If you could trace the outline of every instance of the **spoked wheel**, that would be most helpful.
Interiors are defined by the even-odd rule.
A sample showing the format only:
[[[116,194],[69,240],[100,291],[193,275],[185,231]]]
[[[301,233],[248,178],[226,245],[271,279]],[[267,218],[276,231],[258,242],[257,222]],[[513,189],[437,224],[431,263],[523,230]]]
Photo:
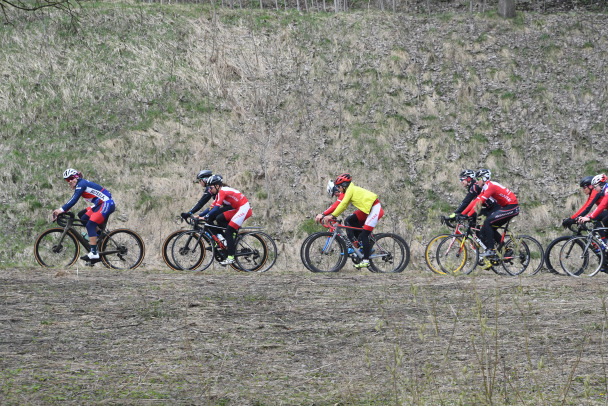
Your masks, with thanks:
[[[264,232],[257,231],[253,234],[262,239],[264,243],[266,251],[266,259],[262,267],[261,267],[254,272],[260,273],[265,272],[272,268],[276,262],[278,255],[276,244],[273,238]]]
[[[347,258],[347,250],[345,244],[340,237],[334,238],[332,232],[319,232],[311,238],[305,248],[304,254],[307,268],[313,272],[338,272],[345,265]]]
[[[171,249],[171,257],[177,270],[197,270],[202,271],[209,267],[213,260],[215,252],[214,245],[207,240],[204,235],[201,238],[200,231],[192,230],[182,232],[175,237]]]
[[[373,272],[386,273],[398,273],[403,272],[409,262],[410,257],[409,246],[403,238],[395,234],[389,233],[383,233],[375,236],[370,242],[372,242],[372,252],[370,256],[370,267]]]
[[[525,271],[531,262],[531,257],[529,248],[524,238],[516,238],[507,240],[503,245],[501,249],[502,259],[502,265],[505,271],[510,275],[514,276],[519,275]]]
[[[145,253],[145,248],[144,243],[140,236],[132,230],[124,229],[118,229],[110,232],[101,242],[100,247],[100,256],[104,265],[110,268],[117,269],[134,269],[138,267],[144,259]]]
[[[570,276],[581,277],[590,277],[594,276],[601,270],[604,259],[604,253],[593,240],[589,246],[587,246],[588,237],[573,237],[562,246],[560,253],[560,263],[565,272]]]
[[[80,246],[76,238],[71,231],[67,232],[63,239],[60,238],[64,232],[64,228],[57,227],[45,231],[38,236],[35,243],[34,251],[37,262],[43,267],[58,268],[63,268],[68,267],[74,264],[78,258],[80,250]]]
[[[164,241],[162,247],[161,252],[163,259],[167,266],[174,270],[182,270],[174,264],[172,256],[172,248],[175,238],[180,234],[186,230],[177,230],[170,234]]]
[[[555,274],[562,275],[568,275],[563,269],[560,263],[559,255],[560,256],[561,249],[566,242],[572,238],[572,236],[560,236],[549,243],[545,251],[544,256],[544,264],[548,271]]]
[[[477,248],[472,241],[472,240],[461,235],[449,235],[440,242],[436,252],[436,261],[442,271],[446,274],[454,275],[471,273],[478,264],[479,260],[479,253]]]
[[[316,232],[306,237],[306,239],[302,242],[300,250],[300,256],[302,264],[309,270],[311,270],[306,260],[305,255],[306,246],[309,244],[310,240],[314,238],[320,232]]]
[[[524,242],[527,246],[529,251],[529,264],[527,265],[526,272],[528,274],[535,275],[541,271],[543,267],[545,255],[544,254],[544,249],[541,243],[533,237],[525,235],[521,235],[517,237]]]
[[[446,237],[450,237],[450,234],[441,234],[431,239],[431,240],[427,245],[425,251],[425,261],[428,268],[434,273],[442,275],[447,275],[441,268],[437,261],[437,250],[440,244]]]
[[[231,264],[232,268],[239,271],[248,272],[257,272],[262,270],[268,258],[268,249],[265,240],[256,233],[244,233],[238,235],[235,242],[236,246],[235,258],[235,262]]]

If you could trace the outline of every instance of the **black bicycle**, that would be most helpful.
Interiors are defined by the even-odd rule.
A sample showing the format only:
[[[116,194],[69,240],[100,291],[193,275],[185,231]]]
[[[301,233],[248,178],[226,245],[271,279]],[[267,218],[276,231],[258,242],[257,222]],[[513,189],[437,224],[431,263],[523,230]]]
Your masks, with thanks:
[[[222,227],[197,220],[191,217],[186,221],[194,228],[174,233],[170,236],[173,242],[167,241],[164,246],[171,245],[171,257],[164,260],[167,264],[171,263],[175,270],[195,270],[202,271],[208,268],[214,260],[221,262],[228,256],[227,249],[223,235],[226,229]],[[235,256],[235,262],[231,264],[232,268],[239,271],[260,273],[268,271],[275,263],[277,258],[277,249],[274,240],[267,234],[257,227],[243,227],[238,230],[235,240],[236,249]],[[166,246],[163,250],[163,256],[167,257],[169,253]]]
[[[73,265],[80,256],[81,246],[89,253],[90,249],[89,240],[76,229],[80,227],[86,227],[85,223],[69,211],[58,215],[55,221],[59,227],[53,227],[41,233],[36,239],[34,249],[35,258],[42,267],[63,268]],[[101,261],[106,267],[116,269],[133,269],[138,267],[143,261],[145,254],[144,242],[136,232],[124,228],[110,231],[105,226],[99,231],[98,240],[99,253]],[[94,266],[91,261],[85,265]]]

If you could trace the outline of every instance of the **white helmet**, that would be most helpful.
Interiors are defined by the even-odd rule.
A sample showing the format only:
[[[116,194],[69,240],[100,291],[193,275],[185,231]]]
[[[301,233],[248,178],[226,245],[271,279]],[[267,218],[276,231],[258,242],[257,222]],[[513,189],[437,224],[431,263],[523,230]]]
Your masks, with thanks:
[[[591,183],[594,186],[598,185],[602,185],[607,182],[607,177],[604,173],[596,175],[592,180]]]
[[[79,178],[79,172],[72,168],[69,168],[64,171],[63,176],[64,179],[67,179],[73,176],[78,176]]]
[[[330,179],[327,184],[326,189],[327,192],[330,197],[333,197],[334,193],[338,192],[338,188],[335,186],[334,181]]]

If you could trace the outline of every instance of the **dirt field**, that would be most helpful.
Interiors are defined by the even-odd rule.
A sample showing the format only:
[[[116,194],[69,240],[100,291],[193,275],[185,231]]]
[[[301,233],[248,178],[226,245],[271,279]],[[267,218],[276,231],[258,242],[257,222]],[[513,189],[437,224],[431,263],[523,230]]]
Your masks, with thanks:
[[[454,278],[432,276],[425,270],[408,269],[401,275],[378,275],[349,268],[336,275],[315,275],[298,266],[293,270],[274,268],[266,274],[246,275],[219,267],[202,273],[180,273],[157,268],[123,272],[110,271],[99,265],[92,269],[81,267],[59,272],[40,269],[1,269],[0,404],[217,404],[221,405],[450,404],[607,404],[605,328],[607,324],[605,274],[585,280],[543,274],[536,277],[512,278],[477,272],[477,276]]]

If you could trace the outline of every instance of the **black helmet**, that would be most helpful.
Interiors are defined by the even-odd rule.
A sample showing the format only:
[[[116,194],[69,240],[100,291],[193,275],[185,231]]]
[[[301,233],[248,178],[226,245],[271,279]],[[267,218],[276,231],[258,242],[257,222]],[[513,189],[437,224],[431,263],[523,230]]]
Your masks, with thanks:
[[[212,176],[208,178],[206,182],[208,186],[215,185],[222,185],[223,181],[223,179],[221,175],[212,175]]]
[[[213,175],[211,170],[202,170],[198,173],[197,178],[197,180],[200,181]]]
[[[585,176],[580,182],[580,187],[584,187],[591,186],[591,183],[593,179],[593,176]]]
[[[461,180],[465,180],[464,179],[470,180],[475,178],[475,171],[468,169],[466,169],[462,171],[459,176]],[[466,179],[468,178],[470,178],[470,179]]]

